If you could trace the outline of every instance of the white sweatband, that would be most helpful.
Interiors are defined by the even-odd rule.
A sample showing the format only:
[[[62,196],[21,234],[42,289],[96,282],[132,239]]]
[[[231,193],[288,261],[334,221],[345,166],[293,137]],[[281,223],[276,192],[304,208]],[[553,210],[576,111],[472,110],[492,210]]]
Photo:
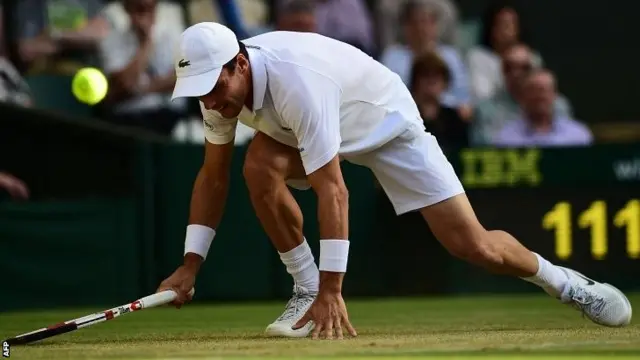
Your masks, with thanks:
[[[319,270],[322,271],[344,273],[346,272],[348,260],[349,246],[350,242],[346,240],[326,239],[328,240],[320,240]]]
[[[190,253],[194,253],[201,256],[205,260],[216,232],[214,229],[206,226],[195,224],[187,225],[184,254]]]

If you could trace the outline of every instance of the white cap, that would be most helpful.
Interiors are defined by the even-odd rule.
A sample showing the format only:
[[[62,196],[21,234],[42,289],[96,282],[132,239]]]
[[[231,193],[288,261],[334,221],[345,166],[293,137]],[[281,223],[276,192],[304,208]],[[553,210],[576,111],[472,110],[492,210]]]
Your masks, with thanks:
[[[223,65],[232,60],[240,51],[236,35],[226,26],[212,22],[203,22],[191,26],[182,33],[175,59],[176,82],[171,100],[182,97],[199,97],[207,94],[213,89],[221,73]]]

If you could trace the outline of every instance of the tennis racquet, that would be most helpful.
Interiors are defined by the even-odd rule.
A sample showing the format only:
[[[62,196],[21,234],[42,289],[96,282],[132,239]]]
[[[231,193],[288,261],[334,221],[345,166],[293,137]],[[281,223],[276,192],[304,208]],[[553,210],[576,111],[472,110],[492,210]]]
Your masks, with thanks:
[[[102,322],[111,320],[121,315],[142,310],[142,309],[156,307],[170,303],[176,299],[177,295],[173,290],[167,290],[141,298],[133,302],[121,306],[75,319],[63,322],[27,333],[5,340],[9,345],[21,345],[41,340],[62,334],[70,332]],[[194,289],[192,289],[189,294],[193,297]]]

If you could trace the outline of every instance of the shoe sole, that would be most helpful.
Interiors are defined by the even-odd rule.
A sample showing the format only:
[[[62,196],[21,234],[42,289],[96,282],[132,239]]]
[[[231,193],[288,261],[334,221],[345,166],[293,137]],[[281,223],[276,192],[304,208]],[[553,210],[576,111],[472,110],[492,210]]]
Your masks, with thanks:
[[[306,326],[296,330],[284,330],[282,327],[269,325],[266,329],[265,332],[266,335],[272,337],[300,338],[306,337],[311,333],[311,329],[305,330]]]

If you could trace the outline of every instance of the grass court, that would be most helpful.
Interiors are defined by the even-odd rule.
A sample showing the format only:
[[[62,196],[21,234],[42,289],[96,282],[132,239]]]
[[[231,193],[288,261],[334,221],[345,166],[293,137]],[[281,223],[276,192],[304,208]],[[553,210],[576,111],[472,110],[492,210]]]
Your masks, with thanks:
[[[544,295],[530,296],[497,296],[367,300],[347,300],[351,319],[359,334],[358,338],[332,341],[302,339],[274,339],[263,336],[264,328],[282,312],[285,302],[258,304],[216,305],[192,304],[178,310],[171,308],[149,309],[26,346],[13,346],[10,359],[124,359],[263,359],[267,358],[290,359],[296,358],[359,359],[478,359],[640,359],[640,324],[636,319],[627,328],[611,329],[594,325],[574,310]],[[6,338],[103,309],[94,308],[35,312],[0,313],[0,339]],[[633,294],[629,298],[636,309],[640,305],[640,294]]]

